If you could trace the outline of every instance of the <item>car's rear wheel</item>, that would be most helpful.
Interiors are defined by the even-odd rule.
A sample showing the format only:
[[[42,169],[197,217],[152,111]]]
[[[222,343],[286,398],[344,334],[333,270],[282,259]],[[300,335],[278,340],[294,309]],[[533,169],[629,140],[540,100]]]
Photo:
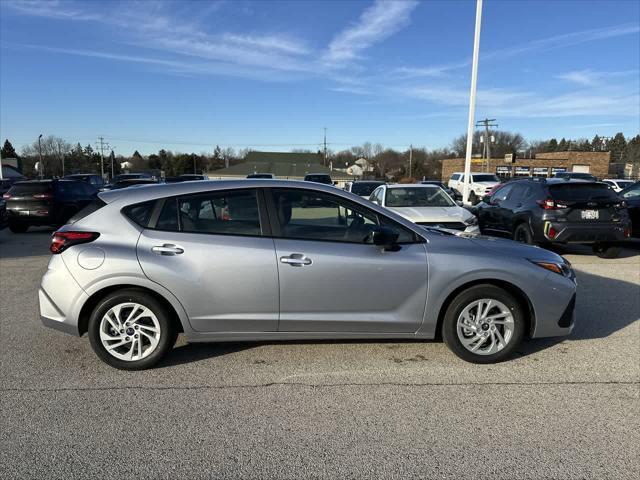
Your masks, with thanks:
[[[28,230],[29,226],[29,225],[23,222],[14,221],[10,221],[9,224],[9,228],[11,232],[16,233],[24,233]]]
[[[608,243],[594,243],[592,247],[593,252],[599,257],[609,259],[617,258],[621,252],[621,248],[619,246]]]
[[[513,235],[513,240],[530,245],[534,243],[533,237],[533,233],[531,231],[530,227],[525,223],[520,223],[515,229]]]
[[[485,364],[499,362],[510,356],[521,341],[525,330],[525,317],[522,308],[514,296],[505,290],[493,285],[485,284],[474,286],[458,294],[449,305],[445,314],[442,329],[443,338],[448,347],[459,357],[468,362]]]
[[[89,320],[88,331],[91,346],[100,359],[116,368],[126,370],[139,370],[149,368],[159,362],[175,342],[177,334],[176,325],[164,306],[153,296],[141,290],[127,289],[114,292],[108,295],[96,306]]]

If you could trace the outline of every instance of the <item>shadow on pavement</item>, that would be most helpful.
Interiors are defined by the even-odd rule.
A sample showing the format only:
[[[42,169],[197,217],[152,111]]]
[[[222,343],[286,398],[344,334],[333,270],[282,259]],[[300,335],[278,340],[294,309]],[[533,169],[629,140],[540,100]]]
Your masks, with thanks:
[[[27,232],[17,234],[12,232],[7,228],[0,232],[0,259],[33,257],[38,256],[46,256],[50,255],[49,248],[51,234],[55,231],[53,228],[45,227],[31,227]]]

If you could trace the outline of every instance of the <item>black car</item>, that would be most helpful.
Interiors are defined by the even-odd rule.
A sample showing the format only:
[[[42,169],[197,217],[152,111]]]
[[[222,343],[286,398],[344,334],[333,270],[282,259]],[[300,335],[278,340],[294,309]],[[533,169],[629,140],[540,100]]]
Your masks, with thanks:
[[[103,178],[98,174],[70,174],[72,175],[67,175],[62,178],[65,180],[71,180],[80,181],[88,183],[98,189],[102,187],[105,183]]]
[[[558,172],[554,174],[554,178],[558,178],[566,180],[576,180],[597,181],[597,177],[593,175],[588,173],[576,172]]]
[[[172,177],[166,177],[164,181],[167,183],[179,183],[187,181],[194,181],[205,180],[209,178],[204,175],[192,174],[183,174],[183,175]]]
[[[637,182],[632,185],[622,190],[618,194],[627,205],[627,209],[632,223],[632,236],[636,238],[640,238],[640,182]]]
[[[380,186],[385,184],[385,182],[379,181],[373,181],[366,180],[362,181],[357,181],[352,183],[349,187],[349,191],[354,194],[359,196],[368,198],[376,188]]]
[[[139,185],[156,184],[161,183],[156,180],[146,177],[148,178],[128,178],[117,182],[108,186],[107,189],[112,190],[126,188],[133,186]]]
[[[594,252],[599,256],[606,258],[615,258],[620,250],[615,242],[630,236],[630,223],[628,214],[623,202],[609,186],[600,182],[589,182],[580,180],[546,179],[533,179],[516,180],[504,184],[477,206],[477,213],[480,229],[483,234],[505,236],[528,244],[575,243],[592,244]]]
[[[0,198],[0,230],[2,230],[8,226],[8,218],[6,208],[6,202],[4,199]]]
[[[454,201],[462,201],[462,194],[457,189],[451,188],[444,182],[435,180],[424,180],[419,183],[424,184],[428,184],[440,186]]]
[[[15,183],[11,189],[3,196],[7,204],[8,221],[10,230],[15,233],[25,233],[30,226],[59,226],[65,224],[67,220],[95,199],[98,191],[92,186],[84,182],[69,180],[35,180]]]
[[[330,185],[333,185],[333,182],[329,174],[308,174],[304,176],[304,181],[308,181],[318,183]]]

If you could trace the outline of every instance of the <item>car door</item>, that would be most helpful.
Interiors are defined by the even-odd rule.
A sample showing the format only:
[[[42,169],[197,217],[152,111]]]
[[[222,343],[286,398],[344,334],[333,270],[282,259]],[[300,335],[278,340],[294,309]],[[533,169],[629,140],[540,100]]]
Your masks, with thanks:
[[[506,231],[501,222],[501,211],[500,211],[502,203],[506,201],[513,187],[513,183],[509,183],[496,190],[489,198],[488,203],[484,203],[481,208],[478,209],[479,213],[479,220],[482,232],[488,231],[488,233],[503,233]]]
[[[425,308],[428,276],[425,245],[414,232],[371,210],[336,195],[305,189],[278,188],[270,191],[270,215],[279,270],[280,298],[280,314],[279,331],[294,332],[415,332],[422,322]],[[370,232],[381,225],[388,225],[400,234],[401,248],[397,251],[387,251],[370,243]]]
[[[523,182],[516,182],[511,189],[506,195],[506,198],[500,202],[496,212],[496,217],[497,229],[507,233],[513,232],[514,221],[517,216],[518,212],[522,207],[522,199],[526,189],[529,187]]]
[[[166,288],[175,295],[184,307],[194,330],[202,332],[247,332],[276,331],[278,319],[278,275],[273,240],[269,235],[269,226],[265,213],[261,213],[262,205],[261,194],[255,189],[213,191],[166,199],[155,210],[149,225],[141,234],[137,250],[140,263],[146,276]]]

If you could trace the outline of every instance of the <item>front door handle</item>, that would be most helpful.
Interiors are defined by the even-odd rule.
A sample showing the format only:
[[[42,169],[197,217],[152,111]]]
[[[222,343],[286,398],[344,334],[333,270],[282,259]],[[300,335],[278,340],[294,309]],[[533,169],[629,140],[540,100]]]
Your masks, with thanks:
[[[308,258],[303,254],[297,253],[292,253],[291,255],[287,256],[280,257],[281,264],[282,263],[288,264],[294,267],[301,267],[307,265],[312,265],[312,259]]]
[[[151,248],[152,252],[161,255],[167,256],[171,256],[181,254],[184,252],[184,249],[176,245],[172,244],[164,244],[160,246],[154,246]]]

